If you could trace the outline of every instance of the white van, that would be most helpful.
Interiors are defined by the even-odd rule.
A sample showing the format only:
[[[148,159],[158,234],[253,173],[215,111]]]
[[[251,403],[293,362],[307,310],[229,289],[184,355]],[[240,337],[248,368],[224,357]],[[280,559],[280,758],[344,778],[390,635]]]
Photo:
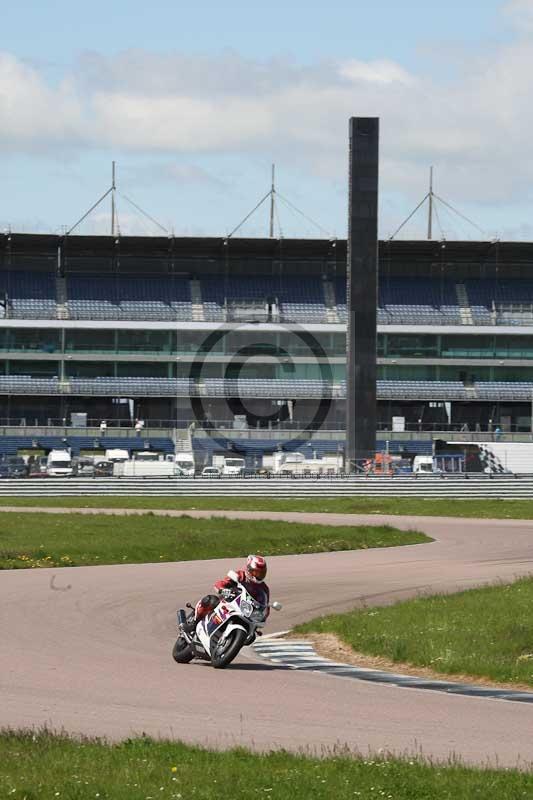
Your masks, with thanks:
[[[190,452],[177,452],[174,458],[174,462],[177,468],[177,474],[178,474],[184,477],[194,477],[195,473],[195,467],[193,454]]]
[[[133,460],[139,462],[155,462],[162,461],[163,457],[160,453],[151,451],[143,450],[135,451],[132,455]]]
[[[443,471],[436,467],[435,468],[433,456],[427,455],[416,455],[413,461],[413,473],[418,475],[433,474],[441,474]]]
[[[47,474],[52,477],[65,477],[72,476],[73,470],[72,460],[70,451],[66,449],[57,449],[52,451],[48,454],[47,461]]]
[[[245,468],[245,460],[241,457],[228,456],[224,454],[214,454],[212,458],[212,466],[217,467],[221,470],[221,474],[226,477],[231,476],[240,476],[243,472]]]
[[[105,454],[105,460],[110,461],[113,463],[122,463],[129,460],[129,454],[128,450],[124,449],[116,448],[106,449]]]

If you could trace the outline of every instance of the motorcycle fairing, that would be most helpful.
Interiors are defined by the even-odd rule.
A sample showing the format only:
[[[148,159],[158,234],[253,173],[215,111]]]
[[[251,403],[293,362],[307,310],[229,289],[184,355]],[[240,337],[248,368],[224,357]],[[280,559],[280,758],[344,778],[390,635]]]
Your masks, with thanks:
[[[233,630],[240,629],[248,633],[247,629],[240,621],[240,617],[236,614],[235,610],[227,607],[224,603],[220,603],[214,611],[208,614],[206,618],[198,623],[196,630],[197,635],[208,654],[211,655],[210,644],[214,632],[222,626],[225,625],[224,633],[222,638],[224,638]],[[231,622],[231,616],[236,616],[239,622]]]
[[[227,619],[230,613],[228,609],[223,604],[219,604],[215,610],[206,616],[206,628],[208,635],[212,635],[217,628]]]
[[[210,641],[213,634],[219,627],[225,623],[231,614],[231,612],[224,604],[220,603],[213,612],[211,612],[202,620],[197,624],[196,633],[201,642],[208,654],[210,654]]]

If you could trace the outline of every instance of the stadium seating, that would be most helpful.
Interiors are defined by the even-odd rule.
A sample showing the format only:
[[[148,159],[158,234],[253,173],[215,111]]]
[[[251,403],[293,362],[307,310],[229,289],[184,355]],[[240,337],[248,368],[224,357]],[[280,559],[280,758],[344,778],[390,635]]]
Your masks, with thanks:
[[[455,325],[462,323],[454,281],[448,280],[437,280],[429,278],[394,278],[382,277],[379,287],[378,298],[378,324],[416,324]],[[338,314],[341,321],[345,322],[347,318],[346,291],[346,281],[340,278],[335,283],[335,290]]]
[[[378,324],[425,325],[533,325],[533,280],[467,279],[463,281],[468,305],[466,311],[460,308],[455,281],[448,279],[390,277],[381,275],[378,296]],[[259,276],[254,278],[213,276],[199,279],[201,314],[194,317],[208,322],[230,320],[232,306],[239,307],[241,318],[246,319],[247,303],[251,316],[260,312],[273,321],[299,323],[323,323],[336,320],[347,322],[346,285],[344,277],[332,281],[335,305],[329,315],[323,281],[317,278]],[[193,320],[191,281],[185,277],[169,275],[146,276],[103,273],[66,275],[66,311],[60,318],[106,320]],[[0,271],[0,318],[51,319],[58,317],[55,276],[52,272]]]
[[[55,277],[53,273],[22,271],[0,271],[0,298],[3,302],[1,316],[21,319],[56,318],[56,299]],[[4,307],[7,301],[7,309]]]
[[[378,399],[415,399],[438,400],[462,400],[467,399],[467,393],[462,382],[456,381],[402,380],[377,380],[377,389]]]
[[[119,319],[188,320],[192,319],[192,303],[189,283],[186,279],[167,276],[142,277],[123,275],[75,275],[67,277],[67,305],[70,319]]]
[[[59,381],[57,377],[45,378],[35,378],[28,375],[19,375],[15,376],[0,376],[0,394],[10,394],[29,395],[34,394],[38,395],[55,394],[59,393]]]
[[[487,382],[479,381],[475,383],[476,394],[480,400],[505,401],[527,401],[531,402],[533,399],[533,382],[507,381],[508,382],[495,381]]]
[[[0,394],[64,394],[94,396],[154,397],[169,396],[243,397],[253,397],[269,399],[324,398],[341,399],[346,396],[346,381],[332,383],[320,380],[304,379],[210,379],[197,383],[187,378],[176,379],[143,377],[122,377],[70,378],[62,383],[56,378],[33,378],[29,376],[0,376]],[[379,399],[396,399],[459,400],[472,399],[460,381],[399,380],[378,380],[377,393]],[[501,390],[502,397],[510,398],[513,392],[521,392],[520,398],[528,392],[527,399],[531,398],[531,383],[499,383],[475,384],[480,387],[495,387],[489,399],[499,399],[494,395]]]
[[[279,322],[327,322],[327,313],[322,280],[310,278],[304,281],[289,277],[277,278],[260,276],[254,279],[244,278],[226,278],[214,277],[201,280],[201,293],[205,318],[209,321],[225,321],[228,305],[246,301],[264,301],[266,307],[268,303],[277,307]]]
[[[178,379],[143,377],[125,377],[115,378],[97,377],[88,379],[84,378],[73,378],[69,380],[69,390],[71,394],[81,395],[100,396],[112,395],[119,396],[191,396],[198,393],[192,381],[188,379]]]
[[[486,279],[464,281],[475,323],[479,325],[529,325],[533,323],[533,281],[518,279],[505,279],[497,280]]]
[[[283,399],[301,397],[318,398],[325,397],[340,396],[340,387],[325,381],[305,379],[205,379],[205,395],[213,397],[250,397]]]

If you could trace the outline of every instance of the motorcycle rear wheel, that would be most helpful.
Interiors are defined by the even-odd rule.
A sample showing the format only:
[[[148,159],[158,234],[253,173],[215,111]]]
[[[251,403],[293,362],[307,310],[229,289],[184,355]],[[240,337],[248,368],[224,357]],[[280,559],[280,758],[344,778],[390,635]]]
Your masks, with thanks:
[[[194,653],[192,647],[185,639],[180,636],[176,641],[173,647],[172,656],[177,663],[185,664],[190,662],[194,658]]]
[[[213,667],[219,669],[224,668],[230,664],[237,655],[244,644],[248,634],[243,629],[235,629],[221,642],[216,641],[212,649],[211,662]]]

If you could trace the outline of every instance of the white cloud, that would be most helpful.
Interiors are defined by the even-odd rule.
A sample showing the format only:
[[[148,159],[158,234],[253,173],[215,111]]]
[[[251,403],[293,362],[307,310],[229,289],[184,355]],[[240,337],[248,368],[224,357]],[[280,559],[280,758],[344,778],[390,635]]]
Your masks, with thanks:
[[[177,155],[198,161],[205,154],[251,153],[299,167],[307,173],[342,182],[346,172],[347,118],[352,115],[380,115],[382,122],[382,187],[414,197],[424,188],[428,166],[434,163],[444,193],[453,187],[453,194],[464,202],[495,204],[530,198],[533,172],[530,132],[533,128],[533,108],[530,80],[533,69],[533,0],[513,0],[504,9],[519,32],[511,44],[498,45],[460,61],[459,78],[452,49],[447,80],[429,74],[414,74],[391,60],[323,62],[303,67],[283,58],[259,63],[230,52],[218,57],[128,51],[111,57],[89,52],[55,84],[49,81],[38,65],[27,65],[8,53],[0,53],[0,149],[25,153],[106,150],[167,157],[169,165]],[[204,176],[168,171],[160,179],[202,180]]]
[[[175,161],[150,161],[149,163],[138,165],[128,165],[121,169],[121,173],[125,173],[128,185],[141,188],[158,184],[169,184],[174,186],[195,185],[203,184],[208,186],[212,189],[227,190],[227,184],[219,178],[198,164],[188,163],[179,163]]]
[[[70,79],[66,78],[60,86],[54,87],[48,85],[35,67],[28,66],[8,53],[0,52],[0,146],[19,151],[36,150],[53,145],[74,145],[80,130],[83,101],[79,100]]]
[[[520,32],[533,31],[533,0],[510,0],[505,5],[503,9],[504,13],[516,29]]]
[[[362,81],[380,84],[389,84],[398,83],[409,84],[413,82],[413,78],[399,65],[387,60],[382,60],[370,62],[364,62],[353,59],[342,64],[339,70],[340,75],[354,82]]]

